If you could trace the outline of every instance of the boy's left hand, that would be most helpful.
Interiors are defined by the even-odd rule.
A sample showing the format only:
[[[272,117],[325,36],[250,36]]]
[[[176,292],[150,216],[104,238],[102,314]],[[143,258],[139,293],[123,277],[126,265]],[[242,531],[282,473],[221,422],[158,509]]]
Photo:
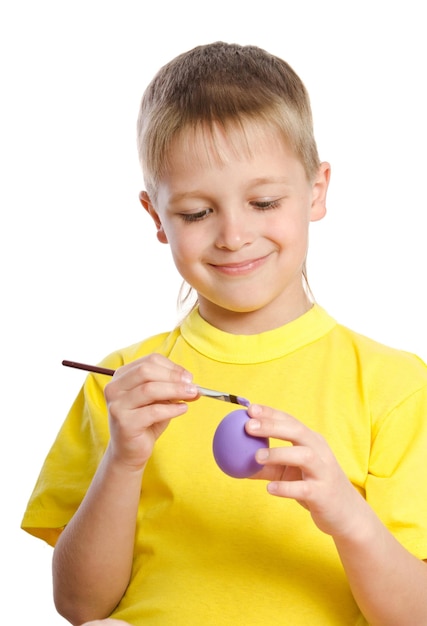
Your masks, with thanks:
[[[251,435],[279,439],[289,442],[293,445],[259,450],[255,459],[265,467],[253,477],[270,481],[266,489],[273,495],[294,499],[309,510],[315,523],[320,530],[333,536],[352,536],[366,511],[366,502],[351,483],[343,471],[329,446],[324,438],[290,415],[266,406],[252,405],[248,409],[248,413],[251,418],[246,425],[247,432]]]

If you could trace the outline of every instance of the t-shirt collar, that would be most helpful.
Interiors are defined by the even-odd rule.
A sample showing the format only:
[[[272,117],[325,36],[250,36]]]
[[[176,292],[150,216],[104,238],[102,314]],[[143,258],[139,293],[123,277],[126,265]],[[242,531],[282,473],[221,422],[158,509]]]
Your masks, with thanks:
[[[336,325],[336,321],[319,305],[315,304],[310,310],[296,319],[279,328],[252,335],[235,335],[220,330],[210,324],[201,317],[197,308],[192,311],[183,321],[181,327],[181,334],[184,340],[196,350],[211,359],[225,363],[250,364],[265,362],[279,358],[315,341],[326,334]]]

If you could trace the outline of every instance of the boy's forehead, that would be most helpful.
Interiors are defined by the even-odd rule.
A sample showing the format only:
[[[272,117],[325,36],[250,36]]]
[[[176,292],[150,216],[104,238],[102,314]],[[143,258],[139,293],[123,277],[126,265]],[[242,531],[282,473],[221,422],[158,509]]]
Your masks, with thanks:
[[[257,152],[257,148],[279,143],[287,149],[290,147],[283,134],[278,132],[277,128],[264,122],[246,121],[242,123],[235,122],[224,125],[216,122],[211,125],[202,124],[185,128],[171,142],[170,151],[171,163],[175,155],[193,161],[198,161],[200,165],[213,164],[220,165],[239,158],[245,159],[250,158]]]

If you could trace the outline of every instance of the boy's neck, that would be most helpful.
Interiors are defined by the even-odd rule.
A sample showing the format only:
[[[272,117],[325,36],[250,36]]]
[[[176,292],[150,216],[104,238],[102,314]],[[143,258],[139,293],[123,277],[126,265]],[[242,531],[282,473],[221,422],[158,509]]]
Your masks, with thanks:
[[[293,302],[291,306],[281,309],[279,315],[275,310],[271,314],[267,307],[255,311],[243,312],[236,312],[217,307],[211,303],[205,303],[201,297],[199,300],[199,313],[203,319],[220,330],[231,334],[246,335],[258,334],[264,332],[283,326],[288,323],[293,321],[307,312],[312,308],[313,303],[305,293],[298,302]]]

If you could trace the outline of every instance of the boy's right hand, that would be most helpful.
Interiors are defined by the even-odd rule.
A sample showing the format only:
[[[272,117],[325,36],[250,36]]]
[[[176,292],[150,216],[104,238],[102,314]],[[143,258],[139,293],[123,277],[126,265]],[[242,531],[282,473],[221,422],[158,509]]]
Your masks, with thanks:
[[[197,387],[192,382],[192,375],[186,370],[160,354],[152,354],[127,364],[117,369],[111,381],[106,386],[104,391],[108,409],[111,440],[109,445],[112,456],[115,460],[137,470],[142,469],[151,455],[155,442],[167,426],[170,420],[186,412],[187,408],[186,402],[196,399],[198,395]]]

